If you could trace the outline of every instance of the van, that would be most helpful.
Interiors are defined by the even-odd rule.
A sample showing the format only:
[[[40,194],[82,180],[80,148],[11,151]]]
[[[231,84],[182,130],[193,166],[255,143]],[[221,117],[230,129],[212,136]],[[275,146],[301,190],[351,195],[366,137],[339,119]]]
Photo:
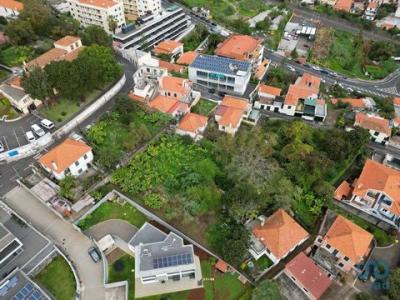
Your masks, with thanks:
[[[45,136],[45,131],[38,125],[37,124],[33,124],[32,126],[31,124],[31,128],[32,130],[37,136],[42,137],[44,134]]]
[[[43,119],[40,121],[40,125],[45,128],[50,130],[54,128],[54,123],[47,119]]]

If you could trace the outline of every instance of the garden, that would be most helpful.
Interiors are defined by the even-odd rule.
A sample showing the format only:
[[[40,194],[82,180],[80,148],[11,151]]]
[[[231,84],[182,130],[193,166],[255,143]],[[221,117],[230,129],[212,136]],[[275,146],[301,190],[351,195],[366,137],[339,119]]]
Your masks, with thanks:
[[[58,256],[44,268],[39,274],[35,276],[35,280],[48,291],[53,295],[55,299],[62,300],[70,300],[75,299],[76,295],[76,285],[75,278],[68,264],[61,256]]]
[[[342,31],[329,28],[321,28],[317,33],[316,39],[314,45],[309,54],[309,58],[312,63],[323,66],[342,74],[352,77],[367,79],[382,79],[399,67],[392,57],[395,52],[395,47],[392,43],[377,41],[370,41],[364,40],[361,34],[355,35]]]
[[[10,67],[12,67],[21,66],[24,61],[26,62],[32,60],[36,55],[35,51],[32,47],[28,46],[12,46],[8,44],[0,46],[0,63],[4,64]]]
[[[182,40],[182,42],[184,45],[184,50],[185,52],[189,51],[193,51],[196,50],[199,45],[206,39],[209,34],[207,27],[200,23],[198,23],[189,35]]]
[[[193,107],[192,106],[191,112],[206,116],[208,116],[217,105],[217,103],[204,99],[200,99],[198,103]]]
[[[0,119],[5,116],[6,116],[7,119],[14,119],[18,117],[19,115],[19,114],[12,106],[8,99],[4,97],[0,97]]]
[[[111,113],[104,117],[98,122],[90,128],[86,134],[86,138],[93,147],[96,161],[106,168],[114,167],[124,156],[126,152],[131,152],[144,143],[148,141],[169,123],[170,119],[167,115],[157,112],[146,112],[145,109],[136,104],[126,96],[121,95],[117,97],[115,105]]]

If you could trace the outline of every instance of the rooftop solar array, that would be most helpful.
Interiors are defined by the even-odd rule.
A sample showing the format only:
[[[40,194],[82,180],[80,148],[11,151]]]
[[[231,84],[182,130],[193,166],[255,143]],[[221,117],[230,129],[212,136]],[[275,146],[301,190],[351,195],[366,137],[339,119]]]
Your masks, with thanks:
[[[185,265],[193,263],[193,259],[191,254],[190,253],[187,253],[183,254],[175,255],[163,257],[153,259],[153,267],[154,269],[170,267],[172,266]]]
[[[36,288],[34,287],[32,283],[28,282],[24,287],[20,289],[16,295],[11,299],[14,300],[36,300],[47,299],[47,297],[40,291]]]
[[[12,276],[7,283],[0,288],[0,297],[2,297],[6,295],[10,289],[11,289],[17,285],[18,281],[18,280],[17,276]]]
[[[217,56],[206,55],[200,54],[196,58],[190,66],[191,67],[209,71],[214,72],[235,75],[237,75],[237,71],[240,71],[248,73],[251,69],[251,65],[249,62],[241,61],[223,57]]]

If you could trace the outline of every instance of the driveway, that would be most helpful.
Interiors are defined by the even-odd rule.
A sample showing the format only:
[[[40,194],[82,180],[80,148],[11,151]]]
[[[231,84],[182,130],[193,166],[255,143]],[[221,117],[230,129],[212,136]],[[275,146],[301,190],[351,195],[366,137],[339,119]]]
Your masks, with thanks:
[[[138,229],[126,221],[117,219],[111,219],[97,224],[93,226],[89,229],[84,232],[87,236],[94,238],[95,240],[99,240],[105,236],[109,234],[113,236],[117,236],[123,240],[123,241],[128,242],[134,236]]]
[[[55,243],[67,256],[74,264],[81,282],[81,298],[85,300],[101,299],[105,299],[105,292],[103,270],[103,264],[93,262],[87,253],[87,251],[93,244],[89,238],[75,229],[72,224],[62,219],[52,212],[49,208],[27,191],[21,187],[18,186],[5,195],[4,201],[8,205],[43,234]]]

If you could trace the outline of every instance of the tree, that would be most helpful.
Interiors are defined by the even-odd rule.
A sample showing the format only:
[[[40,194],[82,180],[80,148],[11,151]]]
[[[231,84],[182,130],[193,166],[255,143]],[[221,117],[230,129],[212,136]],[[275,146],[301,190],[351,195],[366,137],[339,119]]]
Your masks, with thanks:
[[[113,31],[111,32],[115,33],[115,31],[118,25],[116,20],[114,16],[109,16],[108,20],[108,24],[110,31]]]
[[[291,55],[290,53],[292,59],[297,59],[298,57],[298,53],[296,48],[295,48],[291,51]]]
[[[111,47],[112,43],[112,37],[107,32],[106,33],[102,27],[95,25],[91,25],[84,28],[80,35],[83,44],[89,46],[95,44],[106,47]]]
[[[73,190],[76,186],[77,182],[75,178],[73,176],[69,175],[66,176],[66,177],[59,182],[60,188],[60,195],[66,198],[71,199],[73,196]]]
[[[388,291],[387,291],[389,298],[393,300],[398,299],[398,297],[400,294],[400,268],[396,268],[390,272],[388,283],[389,287]]]
[[[47,75],[40,67],[35,67],[28,73],[24,73],[22,80],[22,86],[26,92],[34,98],[39,99],[46,101],[48,98],[53,96],[54,94]]]
[[[277,283],[271,280],[266,280],[262,282],[253,290],[252,296],[251,300],[283,300],[283,298],[279,290]]]
[[[5,27],[5,33],[9,38],[11,43],[17,45],[24,45],[29,44],[34,38],[35,40],[35,34],[30,22],[29,22],[19,19],[9,22]]]
[[[35,33],[42,36],[50,33],[52,26],[50,23],[52,17],[50,7],[44,1],[40,0],[24,0],[24,8],[19,16],[19,19],[29,21]]]

